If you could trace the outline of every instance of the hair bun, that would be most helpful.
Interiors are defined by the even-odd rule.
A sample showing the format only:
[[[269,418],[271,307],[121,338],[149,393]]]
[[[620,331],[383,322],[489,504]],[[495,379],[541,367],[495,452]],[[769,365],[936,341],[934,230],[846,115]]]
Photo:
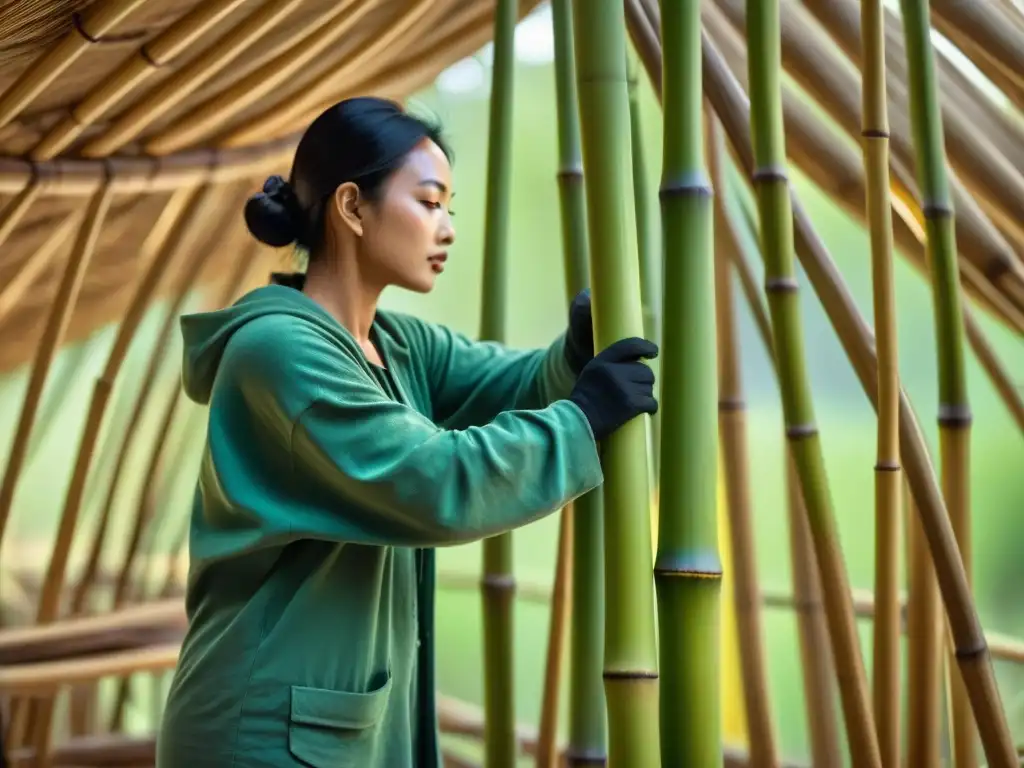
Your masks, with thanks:
[[[300,237],[302,226],[302,211],[292,188],[281,176],[273,175],[266,180],[261,191],[248,199],[244,209],[244,217],[249,231],[260,241],[273,247],[283,247],[293,243]]]

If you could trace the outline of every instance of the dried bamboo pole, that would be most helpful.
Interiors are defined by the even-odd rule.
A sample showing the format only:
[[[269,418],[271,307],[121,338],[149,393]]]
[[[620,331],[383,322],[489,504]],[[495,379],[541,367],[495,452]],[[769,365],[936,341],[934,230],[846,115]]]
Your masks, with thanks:
[[[991,3],[966,3],[955,0],[933,0],[930,17],[936,28],[966,52],[978,68],[1001,88],[1018,109],[1024,110],[1024,31],[1012,23],[1009,16],[998,6]]]
[[[211,187],[203,187],[196,189],[185,189],[174,195],[168,205],[174,214],[162,219],[166,224],[151,240],[155,248],[147,270],[136,286],[134,296],[123,318],[103,372],[97,379],[79,446],[77,458],[66,494],[64,507],[39,600],[37,623],[49,623],[56,619],[61,608],[60,599],[64,591],[64,580],[88,474],[111,392],[132,340],[151,298],[169,267],[191,243],[199,213],[209,201]],[[38,755],[48,755],[54,700],[43,700],[38,703],[34,742]]]
[[[297,137],[288,137],[262,142],[259,146],[230,149],[203,149],[180,153],[168,158],[152,158],[129,156],[95,159],[59,159],[35,162],[15,157],[0,157],[0,194],[18,194],[24,187],[27,180],[38,176],[42,193],[48,196],[67,197],[89,197],[105,184],[119,195],[164,193],[205,183],[215,184],[253,178],[290,161]]]
[[[733,575],[733,599],[735,606],[746,719],[749,735],[752,768],[777,768],[779,761],[767,677],[757,571],[757,556],[753,529],[747,451],[746,410],[743,393],[731,263],[741,255],[724,206],[729,192],[722,165],[727,161],[724,141],[718,121],[712,117],[709,122],[709,169],[714,190],[715,278],[718,375],[718,413],[722,460],[725,478]]]
[[[938,366],[940,450],[944,496],[970,586],[972,561],[969,469],[971,412],[967,388],[963,346],[963,324],[952,204],[950,199],[944,150],[944,126],[935,79],[928,0],[901,0],[908,74],[908,86],[917,170],[927,234],[926,243],[932,275]],[[990,764],[1010,766],[1015,758],[1009,732],[1001,733],[979,717],[976,730],[966,687],[969,681],[953,676],[950,686],[955,764],[958,768],[973,768],[977,765],[976,732],[980,735]],[[956,649],[957,659],[962,666],[974,663],[972,650]]]
[[[81,222],[81,211],[72,211],[54,229],[51,235],[32,253],[28,256],[18,273],[0,289],[0,324],[12,310],[19,305],[45,270],[53,261],[64,246],[72,232]]]
[[[84,10],[78,24],[43,53],[13,82],[0,95],[0,128],[7,126],[41,93],[82,56],[88,48],[117,26],[126,17],[147,0],[99,0]]]
[[[801,103],[792,99],[786,103],[788,151],[798,165],[852,216],[867,223],[864,205],[865,185],[862,164],[856,163],[852,152],[835,143],[834,139]],[[898,216],[894,218],[895,237],[904,255],[923,276],[927,277],[928,270],[923,243],[925,235],[920,210],[913,200],[907,206],[895,194],[890,202]],[[1020,333],[1024,333],[1024,316],[1003,297],[994,286],[978,277],[975,268],[968,261],[960,260],[960,268],[968,294],[995,317]],[[1010,412],[1015,415],[1022,409],[1020,394],[1014,390],[1009,377],[988,344],[981,329],[972,320],[969,308],[964,306],[964,322],[977,332],[967,335],[973,350]],[[707,31],[721,47],[735,76],[742,80],[745,64],[736,31],[712,7],[705,18]],[[822,157],[828,158],[827,164],[819,162]]]
[[[897,768],[900,758],[900,665],[899,550],[901,469],[899,463],[899,383],[894,276],[892,260],[893,234],[889,171],[889,135],[885,67],[884,9],[881,0],[862,0],[861,7],[863,50],[862,135],[866,189],[865,209],[871,244],[873,302],[878,364],[878,413],[875,476],[875,602],[878,612],[873,625],[872,691],[875,722],[882,767]]]
[[[1021,291],[1024,286],[1024,264],[964,186],[958,173],[970,179],[975,189],[996,205],[1002,206],[1013,197],[1015,205],[1024,199],[1024,179],[976,135],[952,109],[942,111],[942,118],[957,130],[948,131],[949,157],[955,169],[949,176],[960,253],[967,258],[990,280],[1002,289],[1018,308],[1024,308]],[[810,31],[807,10],[813,13],[852,61],[860,66],[862,53],[856,13],[851,13],[852,0],[808,0],[805,9],[787,0],[787,24],[784,28],[784,49],[794,62],[787,68],[852,137],[859,128],[859,116],[856,101],[857,85],[854,73],[841,64],[835,48]],[[894,178],[906,190],[910,199],[919,200],[920,196],[910,191],[917,188],[908,91],[905,83],[898,81],[896,68],[889,66],[887,90],[892,100],[890,104],[892,167]],[[904,56],[905,46],[886,46],[892,48],[891,56]],[[1013,217],[1013,213],[1001,207],[1006,217]],[[717,0],[724,5],[738,0]],[[1006,189],[1017,190],[1018,194],[1006,194]]]
[[[793,227],[789,184],[786,169],[781,91],[781,40],[779,0],[747,0],[748,76],[750,84],[750,133],[753,143],[751,178],[758,204],[762,255],[765,266],[765,282],[782,391],[787,440],[798,475],[821,576],[824,604],[853,764],[866,767],[881,765],[878,742],[868,698],[866,678],[849,595],[849,583],[842,557],[804,360],[794,263]]]
[[[420,23],[425,15],[436,10],[436,0],[411,0],[404,7],[400,16],[389,26],[375,35],[371,36],[339,66],[324,73],[312,81],[300,92],[288,97],[284,101],[271,104],[259,114],[247,119],[244,124],[228,130],[215,143],[221,147],[237,147],[258,142],[268,136],[275,136],[293,129],[298,121],[310,110],[325,100],[334,100],[338,91],[353,74],[390,47],[398,45],[400,40],[418,32]]]
[[[121,474],[166,354],[167,343],[177,326],[178,314],[187,297],[204,275],[203,267],[209,259],[219,253],[217,240],[231,232],[232,228],[214,227],[214,241],[195,248],[177,267],[177,273],[170,290],[171,299],[164,322],[157,335],[136,401],[124,432],[101,511],[100,517],[83,573],[76,585],[70,604],[70,612],[74,616],[86,609],[96,578],[112,515]],[[229,188],[220,192],[213,214],[205,213],[208,220],[229,220],[230,206],[235,200]],[[138,520],[129,539],[129,553],[137,544],[137,538],[140,534]],[[121,600],[114,598],[114,609],[120,606]]]
[[[83,131],[109,112],[127,96],[139,90],[150,76],[169,64],[190,47],[203,35],[237,9],[246,0],[204,0],[153,38],[148,41],[113,74],[105,78],[72,108],[69,114],[50,129],[30,151],[29,156],[35,160],[45,160],[55,157],[81,135]]]
[[[1008,733],[1006,716],[999,699],[987,646],[970,593],[970,589],[942,497],[935,480],[921,433],[905,395],[901,392],[900,433],[902,461],[913,491],[937,573],[947,615],[958,649],[962,649],[966,658],[958,661],[962,675],[967,681],[976,718],[986,723],[986,733],[996,735]],[[877,363],[872,349],[870,332],[825,248],[815,233],[799,201],[793,196],[797,254],[872,404],[877,408],[877,383],[872,372]],[[754,166],[750,145],[745,131],[747,107],[740,86],[729,77],[727,68],[710,39],[704,37],[706,81],[705,88],[746,168]]]
[[[286,19],[289,14],[301,4],[302,0],[279,0],[259,7],[219,40],[216,46],[205,51],[162,82],[145,96],[120,115],[101,133],[86,143],[80,151],[83,156],[91,158],[103,157],[112,154],[141,133],[149,125],[181,102],[247,50],[257,45],[262,38]]]
[[[905,765],[909,768],[939,768],[941,744],[942,660],[942,607],[934,568],[929,556],[926,539],[912,496],[907,491],[905,507],[908,594],[906,608],[907,660],[907,700],[906,711],[907,737]]]
[[[127,673],[171,668],[176,664],[180,648],[180,642],[171,642],[138,649],[125,650],[91,656],[80,659],[66,659],[7,667],[0,667],[0,693],[12,696],[25,697],[29,696],[52,697],[64,686],[97,681],[106,677],[121,676]],[[49,760],[49,754],[43,755],[36,744],[36,761]],[[37,761],[36,765],[46,764]]]
[[[216,94],[175,120],[173,124],[149,137],[144,144],[144,150],[151,155],[165,155],[202,141],[231,122],[240,112],[265,97],[297,75],[312,62],[336,45],[378,4],[377,0],[340,0],[327,13],[312,18],[301,31],[301,38],[286,50],[235,83],[229,88]]]
[[[104,185],[94,195],[90,202],[71,254],[66,264],[60,285],[51,305],[51,310],[33,362],[32,370],[0,491],[0,547],[10,514],[18,479],[21,473],[35,416],[40,404],[47,375],[66,331],[105,217],[110,205],[113,193],[109,185]]]
[[[574,510],[571,504],[562,510],[560,518],[553,591],[549,615],[549,632],[543,682],[543,693],[539,726],[536,761],[537,768],[557,768],[558,748],[558,712],[560,685],[564,659],[565,637],[571,604],[573,514]]]

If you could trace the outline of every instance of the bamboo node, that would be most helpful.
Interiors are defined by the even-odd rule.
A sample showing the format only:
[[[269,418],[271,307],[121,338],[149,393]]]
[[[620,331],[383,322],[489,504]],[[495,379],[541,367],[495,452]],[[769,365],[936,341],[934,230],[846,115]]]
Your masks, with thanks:
[[[605,670],[602,677],[607,680],[654,680],[658,679],[659,675],[657,671],[645,670]]]
[[[573,165],[560,168],[555,176],[559,180],[582,180],[583,176],[583,169],[581,165]]]
[[[802,424],[787,426],[785,432],[787,438],[795,440],[809,438],[817,435],[818,429],[815,423]]]
[[[679,577],[693,578],[703,580],[721,580],[722,576],[722,569],[714,570],[707,570],[680,568],[676,568],[662,566],[653,568],[656,576]]]
[[[884,139],[888,140],[890,137],[890,132],[886,130],[876,129],[865,129],[861,131],[861,136],[864,138],[871,138]]]
[[[516,587],[516,582],[514,576],[506,574],[486,574],[481,577],[481,586],[485,589],[489,590],[515,592]]]
[[[954,218],[954,211],[951,205],[945,202],[928,202],[922,206],[922,214],[926,220],[938,220]]]
[[[777,277],[770,277],[765,280],[764,286],[767,293],[794,293],[799,291],[799,285],[795,277],[789,276],[781,276]]]
[[[973,420],[973,416],[969,405],[965,404],[940,404],[938,411],[938,424],[942,427],[950,427],[959,428],[969,426]]]
[[[143,45],[138,49],[139,56],[151,67],[155,69],[162,68],[165,64],[154,58],[150,53],[147,45]]]
[[[71,17],[74,30],[86,41],[91,44],[114,44],[132,42],[143,39],[147,33],[141,30],[122,34],[112,35],[106,35],[99,37],[94,36],[86,30],[82,17],[81,12],[74,12]]]
[[[750,178],[754,183],[768,181],[779,181],[789,183],[788,173],[785,165],[778,165],[770,164],[754,168]]]
[[[897,472],[901,470],[901,466],[899,462],[893,461],[880,461],[874,466],[875,471],[882,472]]]
[[[985,656],[988,652],[988,646],[983,637],[975,644],[965,648],[956,648],[954,657],[958,660],[964,660],[968,661]]]
[[[582,749],[578,750],[567,748],[564,753],[568,765],[596,765],[605,766],[608,760],[607,753]]]
[[[742,398],[736,398],[730,397],[728,398],[720,398],[718,402],[718,408],[719,412],[733,412],[744,411],[746,407],[745,402]]]
[[[693,174],[689,179],[663,183],[659,189],[659,199],[663,200],[671,198],[688,196],[695,197],[712,198],[714,194],[713,188],[709,181],[702,174]]]

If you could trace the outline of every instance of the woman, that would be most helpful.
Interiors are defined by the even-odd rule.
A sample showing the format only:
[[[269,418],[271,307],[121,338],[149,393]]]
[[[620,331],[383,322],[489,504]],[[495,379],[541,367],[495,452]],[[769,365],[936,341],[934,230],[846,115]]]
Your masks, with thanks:
[[[640,358],[655,356],[657,347],[641,339],[624,339],[594,357],[589,298],[585,292],[573,303],[568,331],[546,349],[522,352],[469,340],[443,327],[377,308],[380,292],[389,285],[427,293],[441,274],[454,235],[449,207],[453,189],[448,155],[438,131],[389,102],[361,97],[334,105],[311,124],[297,147],[289,183],[273,176],[245,208],[251,234],[273,247],[296,243],[308,257],[307,272],[255,290],[227,309],[183,318],[183,385],[190,399],[209,407],[208,435],[192,511],[187,609],[190,621],[162,724],[157,763],[161,768],[310,765],[316,768],[433,768],[439,764],[433,673],[434,547],[479,540],[535,521],[603,482],[596,443],[637,415],[656,411],[651,370]]]

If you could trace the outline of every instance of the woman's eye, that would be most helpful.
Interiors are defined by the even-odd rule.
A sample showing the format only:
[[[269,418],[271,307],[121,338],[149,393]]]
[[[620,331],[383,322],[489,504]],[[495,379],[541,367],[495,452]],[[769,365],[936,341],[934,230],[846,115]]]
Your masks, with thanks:
[[[427,208],[435,210],[440,208],[441,206],[439,202],[427,201],[422,201]]]

